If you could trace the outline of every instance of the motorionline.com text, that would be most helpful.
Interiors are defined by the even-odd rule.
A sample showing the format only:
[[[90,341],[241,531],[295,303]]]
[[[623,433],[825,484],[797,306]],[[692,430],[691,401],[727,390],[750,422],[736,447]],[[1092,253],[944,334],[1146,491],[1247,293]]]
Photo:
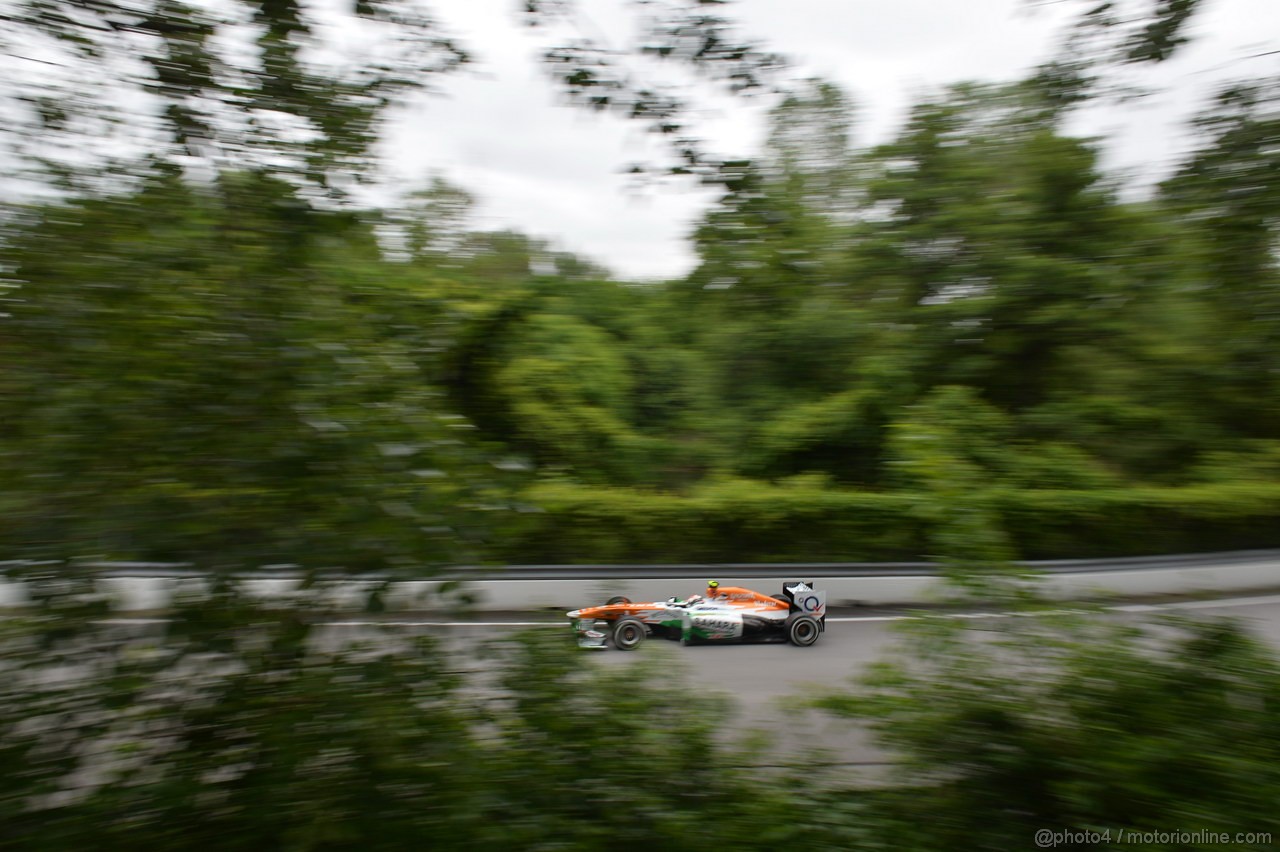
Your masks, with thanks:
[[[1253,832],[1228,832],[1208,830],[1178,830],[1170,831],[1127,829],[1078,830],[1062,830],[1040,829],[1035,833],[1035,842],[1038,847],[1047,848],[1093,844],[1190,845],[1222,844],[1227,845],[1266,845],[1271,843],[1271,833]]]

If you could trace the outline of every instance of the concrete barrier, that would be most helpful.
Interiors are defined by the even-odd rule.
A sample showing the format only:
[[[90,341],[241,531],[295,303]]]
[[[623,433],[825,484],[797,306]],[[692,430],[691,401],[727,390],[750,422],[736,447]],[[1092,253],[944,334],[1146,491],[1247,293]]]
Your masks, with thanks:
[[[388,581],[373,577],[326,577],[314,583],[321,598],[336,609],[360,611],[375,592],[386,611],[417,611],[468,607],[480,611],[566,611],[622,594],[634,600],[657,600],[700,592],[708,578],[767,591],[780,588],[784,580],[813,580],[826,590],[832,606],[898,606],[937,603],[946,591],[936,566],[926,563],[850,564],[607,566],[509,566],[441,580]],[[1119,596],[1232,593],[1280,588],[1280,551],[1240,552],[1107,560],[1082,560],[1030,563],[1027,567],[1039,572],[1041,588],[1047,596],[1061,600]],[[106,563],[97,566],[96,588],[121,612],[163,611],[178,594],[202,594],[208,587],[202,576],[182,566]],[[268,600],[300,595],[303,583],[299,573],[276,569],[239,576],[236,581],[247,593]],[[22,564],[6,563],[0,570],[0,608],[15,608],[30,603],[27,589],[19,579]]]

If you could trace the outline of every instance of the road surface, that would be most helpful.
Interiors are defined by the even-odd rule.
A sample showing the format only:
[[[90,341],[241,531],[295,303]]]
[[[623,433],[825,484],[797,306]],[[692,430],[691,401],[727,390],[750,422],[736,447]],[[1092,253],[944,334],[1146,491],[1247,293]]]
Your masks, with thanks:
[[[887,613],[869,615],[848,611],[829,616],[826,632],[816,645],[801,649],[787,644],[685,646],[662,640],[648,640],[634,652],[583,651],[591,665],[623,668],[645,659],[660,658],[663,672],[680,671],[692,685],[730,695],[738,724],[733,731],[749,728],[760,731],[790,759],[799,756],[809,746],[817,745],[825,759],[857,778],[870,781],[883,774],[891,758],[874,746],[867,732],[845,721],[796,706],[799,699],[825,689],[849,685],[874,661],[884,658],[902,635],[898,628],[909,616]],[[1240,619],[1257,635],[1280,648],[1280,595],[1147,605],[1138,603],[1111,607],[1107,618],[1144,619],[1165,612],[1229,616]],[[543,614],[506,616],[483,621],[450,622],[433,619],[404,623],[455,643],[461,657],[479,640],[496,638],[520,628],[563,630],[567,641],[571,641],[567,620]],[[334,633],[349,638],[371,628],[368,621],[335,622]],[[982,620],[1010,617],[989,613],[971,613],[961,617]]]

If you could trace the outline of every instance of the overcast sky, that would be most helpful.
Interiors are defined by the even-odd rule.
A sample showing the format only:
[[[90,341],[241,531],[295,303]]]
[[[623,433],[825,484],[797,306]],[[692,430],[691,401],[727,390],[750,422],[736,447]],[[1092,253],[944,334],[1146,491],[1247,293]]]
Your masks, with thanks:
[[[386,145],[394,173],[410,184],[437,174],[474,193],[480,201],[479,227],[512,227],[601,262],[626,278],[660,278],[687,273],[695,260],[686,236],[711,197],[681,183],[637,191],[621,167],[653,150],[638,126],[561,106],[536,63],[539,46],[515,21],[516,0],[435,0],[438,15],[479,55],[471,71],[443,82],[442,93],[424,102],[401,120]],[[748,32],[796,60],[807,71],[843,85],[855,105],[855,146],[875,144],[891,138],[912,102],[946,84],[964,80],[1013,81],[1054,52],[1064,15],[1080,5],[1055,2],[1035,11],[1026,0],[742,0],[728,7]],[[1108,138],[1104,163],[1138,190],[1164,174],[1189,142],[1177,126],[1221,80],[1277,72],[1280,57],[1240,58],[1280,47],[1280,0],[1210,0],[1194,22],[1194,43],[1180,58],[1134,81],[1155,84],[1161,91],[1143,101],[1079,116],[1076,131]],[[701,129],[721,149],[750,154],[762,138],[761,107],[732,102],[708,115]],[[594,27],[620,45],[624,39],[615,0],[584,0]]]

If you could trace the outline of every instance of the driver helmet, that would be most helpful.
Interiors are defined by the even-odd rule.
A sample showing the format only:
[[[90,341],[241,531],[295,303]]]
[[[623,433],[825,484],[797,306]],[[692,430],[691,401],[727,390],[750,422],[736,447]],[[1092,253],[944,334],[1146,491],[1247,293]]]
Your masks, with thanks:
[[[712,597],[718,594],[719,583],[715,580],[709,580],[707,584],[707,596]]]

